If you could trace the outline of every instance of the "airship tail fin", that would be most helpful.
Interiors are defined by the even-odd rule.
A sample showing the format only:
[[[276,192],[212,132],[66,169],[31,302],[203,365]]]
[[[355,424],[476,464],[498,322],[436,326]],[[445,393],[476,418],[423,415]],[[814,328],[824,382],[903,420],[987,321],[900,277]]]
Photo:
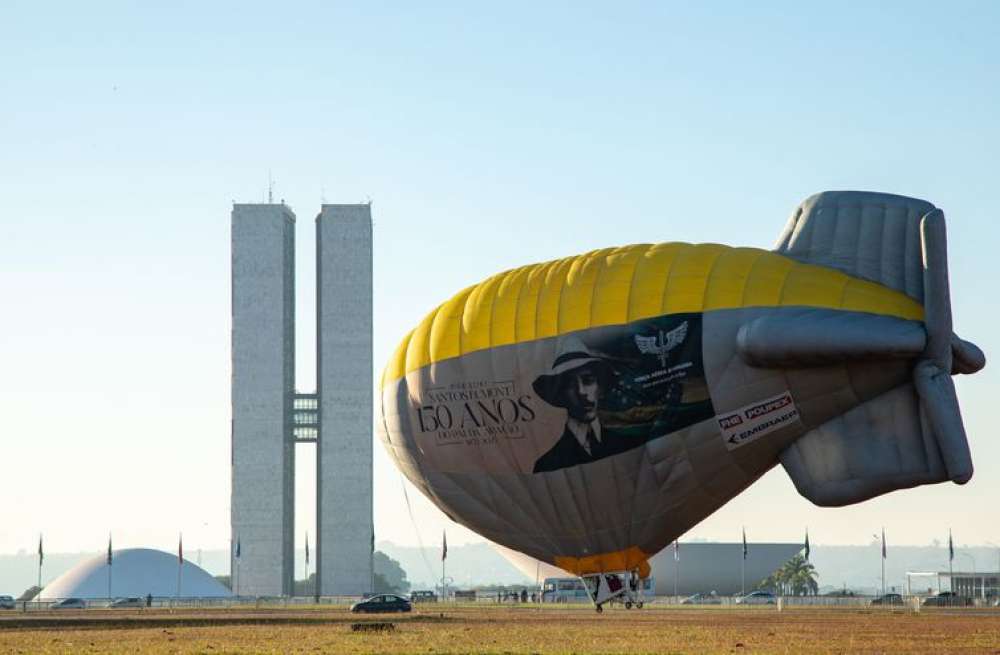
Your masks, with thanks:
[[[833,268],[853,276],[873,281],[902,292],[920,302],[924,302],[921,225],[922,218],[935,210],[934,205],[922,200],[884,193],[849,191],[827,191],[809,197],[794,211],[776,245],[775,251],[797,261]]]
[[[976,346],[957,337],[952,330],[944,213],[926,201],[880,193],[842,191],[821,193],[807,199],[794,213],[775,250],[798,261],[830,267],[902,291],[923,304],[926,340],[917,358],[912,382],[861,405],[804,436],[783,452],[780,459],[801,493],[819,505],[840,505],[857,502],[897,489],[950,480],[960,484],[969,481],[974,470],[951,374],[976,372],[985,365],[985,356]]]
[[[792,444],[781,453],[780,459],[800,494],[819,506],[839,506],[856,503],[894,490],[945,481],[950,478],[936,436],[920,413],[921,400],[912,384],[907,384],[859,406],[813,430]]]

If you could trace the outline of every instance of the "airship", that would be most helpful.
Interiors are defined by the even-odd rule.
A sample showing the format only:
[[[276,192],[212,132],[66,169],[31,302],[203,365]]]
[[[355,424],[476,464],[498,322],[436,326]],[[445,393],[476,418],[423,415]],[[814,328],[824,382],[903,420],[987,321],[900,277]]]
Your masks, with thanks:
[[[610,599],[630,592],[649,571],[648,559],[751,485],[780,462],[800,494],[819,506],[846,506],[900,489],[949,481],[962,485],[972,477],[973,466],[952,375],[974,373],[985,366],[984,352],[953,332],[944,213],[927,201],[882,193],[834,190],[809,197],[792,214],[774,249],[671,242],[613,247],[505,271],[461,291],[430,312],[401,342],[381,375],[377,432],[401,472],[450,518],[490,540],[582,577],[598,609]]]

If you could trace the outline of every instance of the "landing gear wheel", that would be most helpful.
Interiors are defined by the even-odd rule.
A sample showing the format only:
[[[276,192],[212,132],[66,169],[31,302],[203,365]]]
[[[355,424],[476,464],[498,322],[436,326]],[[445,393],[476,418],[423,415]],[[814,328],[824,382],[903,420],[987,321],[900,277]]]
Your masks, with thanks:
[[[626,601],[625,603],[625,607],[627,610],[631,609],[633,604],[632,601]]]
[[[603,612],[603,608],[601,605],[597,605],[596,607],[596,611],[597,613],[601,613]]]
[[[643,601],[638,601],[636,605],[637,609],[642,609],[644,605]]]

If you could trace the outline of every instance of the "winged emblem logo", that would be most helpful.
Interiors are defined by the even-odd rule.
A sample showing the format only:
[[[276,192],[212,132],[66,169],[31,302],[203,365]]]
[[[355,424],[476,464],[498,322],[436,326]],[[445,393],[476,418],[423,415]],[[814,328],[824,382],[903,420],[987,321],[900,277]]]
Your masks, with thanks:
[[[678,327],[666,332],[660,330],[657,335],[650,336],[634,335],[636,345],[641,353],[654,355],[659,357],[662,367],[666,367],[666,362],[669,352],[683,342],[688,332],[688,321],[684,321]]]

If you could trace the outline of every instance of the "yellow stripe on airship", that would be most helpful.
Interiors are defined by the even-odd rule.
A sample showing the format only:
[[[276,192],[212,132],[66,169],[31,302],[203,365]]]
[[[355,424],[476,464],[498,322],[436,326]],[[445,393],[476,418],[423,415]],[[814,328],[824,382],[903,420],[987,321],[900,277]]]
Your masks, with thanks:
[[[923,321],[923,305],[901,292],[824,267],[800,263],[782,255],[761,249],[708,244],[671,243],[643,244],[601,250],[506,271],[462,291],[435,309],[402,341],[383,372],[381,387],[429,364],[494,347],[535,340],[600,326],[617,325],[672,313],[697,312],[748,307],[774,307],[801,306],[856,311]]]

